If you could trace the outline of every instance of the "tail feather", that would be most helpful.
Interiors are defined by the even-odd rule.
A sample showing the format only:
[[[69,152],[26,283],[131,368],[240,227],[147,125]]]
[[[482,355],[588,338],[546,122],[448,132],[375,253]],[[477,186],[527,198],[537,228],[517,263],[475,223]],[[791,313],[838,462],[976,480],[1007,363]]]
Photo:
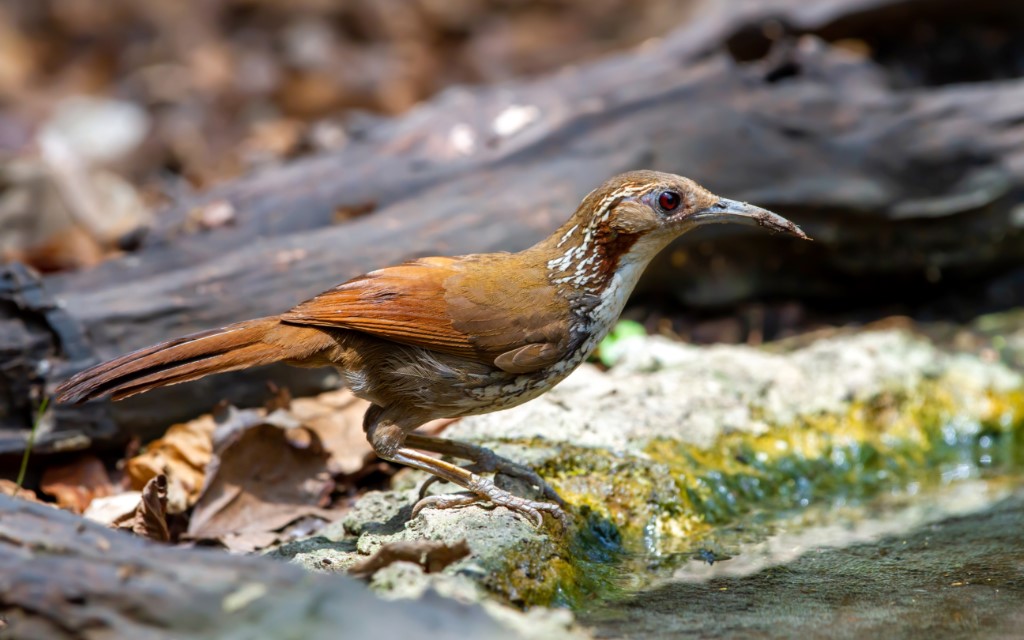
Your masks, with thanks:
[[[322,346],[323,339],[310,340],[304,333],[312,332],[314,337],[327,337],[322,331],[303,327],[284,325],[275,316],[235,324],[218,329],[196,333],[136,351],[78,373],[56,389],[59,402],[79,403],[108,395],[117,400],[158,387],[190,381],[212,374],[267,364],[282,360],[303,359]],[[296,333],[292,340],[278,335],[283,331]]]

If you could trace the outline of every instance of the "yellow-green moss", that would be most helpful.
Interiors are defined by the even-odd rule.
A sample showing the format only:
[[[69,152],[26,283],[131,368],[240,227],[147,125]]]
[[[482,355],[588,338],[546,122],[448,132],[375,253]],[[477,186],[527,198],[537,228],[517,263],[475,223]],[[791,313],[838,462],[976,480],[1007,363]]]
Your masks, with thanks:
[[[518,606],[544,605],[576,608],[588,600],[614,592],[617,572],[617,558],[621,551],[621,542],[617,527],[582,507],[575,512],[577,526],[566,536],[559,524],[549,522],[551,537],[547,539],[524,539],[514,553],[499,559],[496,566],[486,566],[486,576],[481,580],[484,586],[503,597],[508,603]]]
[[[851,404],[846,413],[805,416],[788,425],[773,425],[762,434],[736,433],[722,435],[713,447],[703,448],[665,439],[649,442],[642,455],[616,455],[606,451],[566,446],[541,471],[576,511],[579,528],[575,536],[552,535],[558,542],[554,556],[549,547],[525,548],[489,577],[488,587],[518,603],[579,605],[586,599],[615,590],[618,580],[615,560],[624,553],[670,553],[689,548],[695,538],[754,510],[784,510],[827,499],[862,499],[888,488],[936,477],[936,470],[950,464],[1024,464],[1024,392],[991,393],[971,401],[967,410],[958,390],[941,381],[929,381],[912,390],[879,395],[870,401]],[[973,428],[950,428],[962,422],[973,423]]]
[[[936,476],[931,472],[946,464],[979,460],[975,452],[980,442],[1003,441],[1005,453],[1020,449],[1012,444],[1020,437],[1024,403],[1022,392],[988,393],[983,402],[977,403],[982,415],[965,415],[953,390],[931,381],[911,391],[881,395],[868,402],[854,403],[844,415],[804,416],[791,425],[777,425],[758,435],[735,433],[722,436],[713,448],[705,449],[666,440],[653,440],[645,449],[652,459],[669,467],[679,489],[681,506],[678,512],[661,518],[657,525],[665,531],[661,539],[678,542],[681,534],[707,529],[732,520],[751,509],[787,509],[830,498],[858,499],[868,497],[881,489]],[[975,429],[952,429],[955,421],[975,422]]]

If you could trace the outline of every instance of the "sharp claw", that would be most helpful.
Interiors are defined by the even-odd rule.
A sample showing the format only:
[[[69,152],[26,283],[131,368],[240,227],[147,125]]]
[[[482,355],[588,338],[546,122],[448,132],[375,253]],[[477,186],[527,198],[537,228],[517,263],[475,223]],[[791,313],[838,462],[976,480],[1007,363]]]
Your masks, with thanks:
[[[537,473],[533,470],[509,461],[503,461],[503,463],[496,464],[493,471],[502,473],[509,476],[521,479],[540,489],[542,495],[546,498],[556,503],[561,507],[565,508],[566,504],[554,489]]]
[[[418,500],[414,505],[411,513],[411,517],[415,517],[425,508],[445,509],[466,506],[484,501],[486,499],[474,493],[456,493],[454,494],[443,494],[425,497]]]
[[[565,529],[569,529],[572,523],[572,522],[568,514],[565,510],[560,510],[557,514],[557,518],[563,527]]]
[[[422,500],[415,502],[411,511],[411,518],[416,518],[422,510],[426,505],[423,504]]]
[[[526,512],[533,518],[533,524],[535,528],[539,528],[543,526],[543,515],[538,511],[534,509],[531,509]]]
[[[444,480],[437,476],[429,476],[422,484],[419,490],[418,497],[418,501],[424,500],[427,496],[426,492],[431,485],[440,482]]]

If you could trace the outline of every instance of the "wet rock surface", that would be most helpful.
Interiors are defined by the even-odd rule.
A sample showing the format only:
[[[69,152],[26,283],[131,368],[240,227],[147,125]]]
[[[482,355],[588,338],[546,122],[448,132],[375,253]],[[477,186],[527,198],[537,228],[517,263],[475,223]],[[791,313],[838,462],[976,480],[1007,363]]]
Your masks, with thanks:
[[[413,520],[408,519],[417,493],[412,490],[369,493],[344,519],[321,530],[318,536],[280,548],[270,555],[289,558],[315,572],[342,572],[387,544],[399,541],[436,540],[451,544],[466,540],[473,554],[440,573],[427,573],[417,564],[398,561],[372,575],[370,586],[387,599],[419,598],[432,591],[457,601],[479,603],[498,621],[527,638],[587,637],[580,629],[573,627],[573,617],[568,611],[539,608],[526,614],[487,597],[489,590],[502,593],[506,601],[519,607],[540,599],[548,602],[557,577],[556,566],[566,564],[558,539],[547,532],[536,529],[505,509],[489,511],[477,508],[458,509],[445,511],[427,510]]]
[[[636,594],[605,609],[583,614],[583,620],[603,638],[755,637],[760,638],[992,638],[1019,638],[1024,619],[1024,496],[1020,491],[992,503],[986,508],[928,523],[872,541],[839,548],[804,548],[798,557],[776,560],[747,575],[695,578],[691,575]],[[817,543],[824,545],[833,542],[821,537]]]

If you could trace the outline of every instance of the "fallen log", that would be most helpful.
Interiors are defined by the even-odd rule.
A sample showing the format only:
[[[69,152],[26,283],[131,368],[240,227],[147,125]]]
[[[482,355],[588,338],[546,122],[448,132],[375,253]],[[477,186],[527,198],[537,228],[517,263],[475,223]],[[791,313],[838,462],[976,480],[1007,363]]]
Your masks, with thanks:
[[[689,175],[720,193],[772,208],[803,225],[817,243],[791,243],[756,230],[719,227],[685,237],[654,264],[640,291],[676,298],[693,307],[715,307],[755,297],[821,297],[865,303],[934,295],[949,283],[975,283],[1019,264],[1024,252],[1018,209],[1024,187],[1024,69],[984,63],[967,84],[961,69],[914,58],[916,49],[898,44],[914,25],[930,25],[942,47],[971,37],[971,25],[991,25],[1009,33],[1024,33],[1020,9],[986,0],[965,5],[949,0],[832,0],[820,3],[781,0],[709,17],[636,51],[534,80],[490,88],[451,90],[401,118],[368,122],[343,149],[236,181],[168,210],[141,251],[87,271],[46,277],[40,285],[86,337],[94,361],[184,333],[277,312],[363,271],[423,255],[522,249],[548,233],[606,176],[646,166]],[[262,391],[267,374],[258,371],[191,383],[97,411],[120,429],[149,433],[208,409],[221,398],[251,404]],[[47,370],[38,383],[47,388],[87,363],[62,352],[59,330],[25,330],[33,322],[0,304],[5,356],[20,362],[17,372]],[[0,371],[0,452],[20,450],[32,414],[23,383]],[[236,211],[236,225],[190,235],[183,224],[191,210],[223,200]],[[278,369],[277,380],[299,393],[313,392],[337,381],[331,373]],[[40,440],[44,449],[81,445],[60,427],[73,415],[61,407],[54,427]],[[1011,38],[990,58],[1022,60],[1022,38]],[[337,210],[369,212],[335,225]]]
[[[411,637],[426,634],[433,638],[513,638],[518,636],[497,625],[480,607],[461,604],[430,592],[423,600],[398,602],[380,600],[359,582],[341,575],[312,575],[300,567],[262,557],[233,555],[211,549],[170,547],[107,528],[53,507],[0,495],[0,637],[25,639],[154,638],[266,638]]]

